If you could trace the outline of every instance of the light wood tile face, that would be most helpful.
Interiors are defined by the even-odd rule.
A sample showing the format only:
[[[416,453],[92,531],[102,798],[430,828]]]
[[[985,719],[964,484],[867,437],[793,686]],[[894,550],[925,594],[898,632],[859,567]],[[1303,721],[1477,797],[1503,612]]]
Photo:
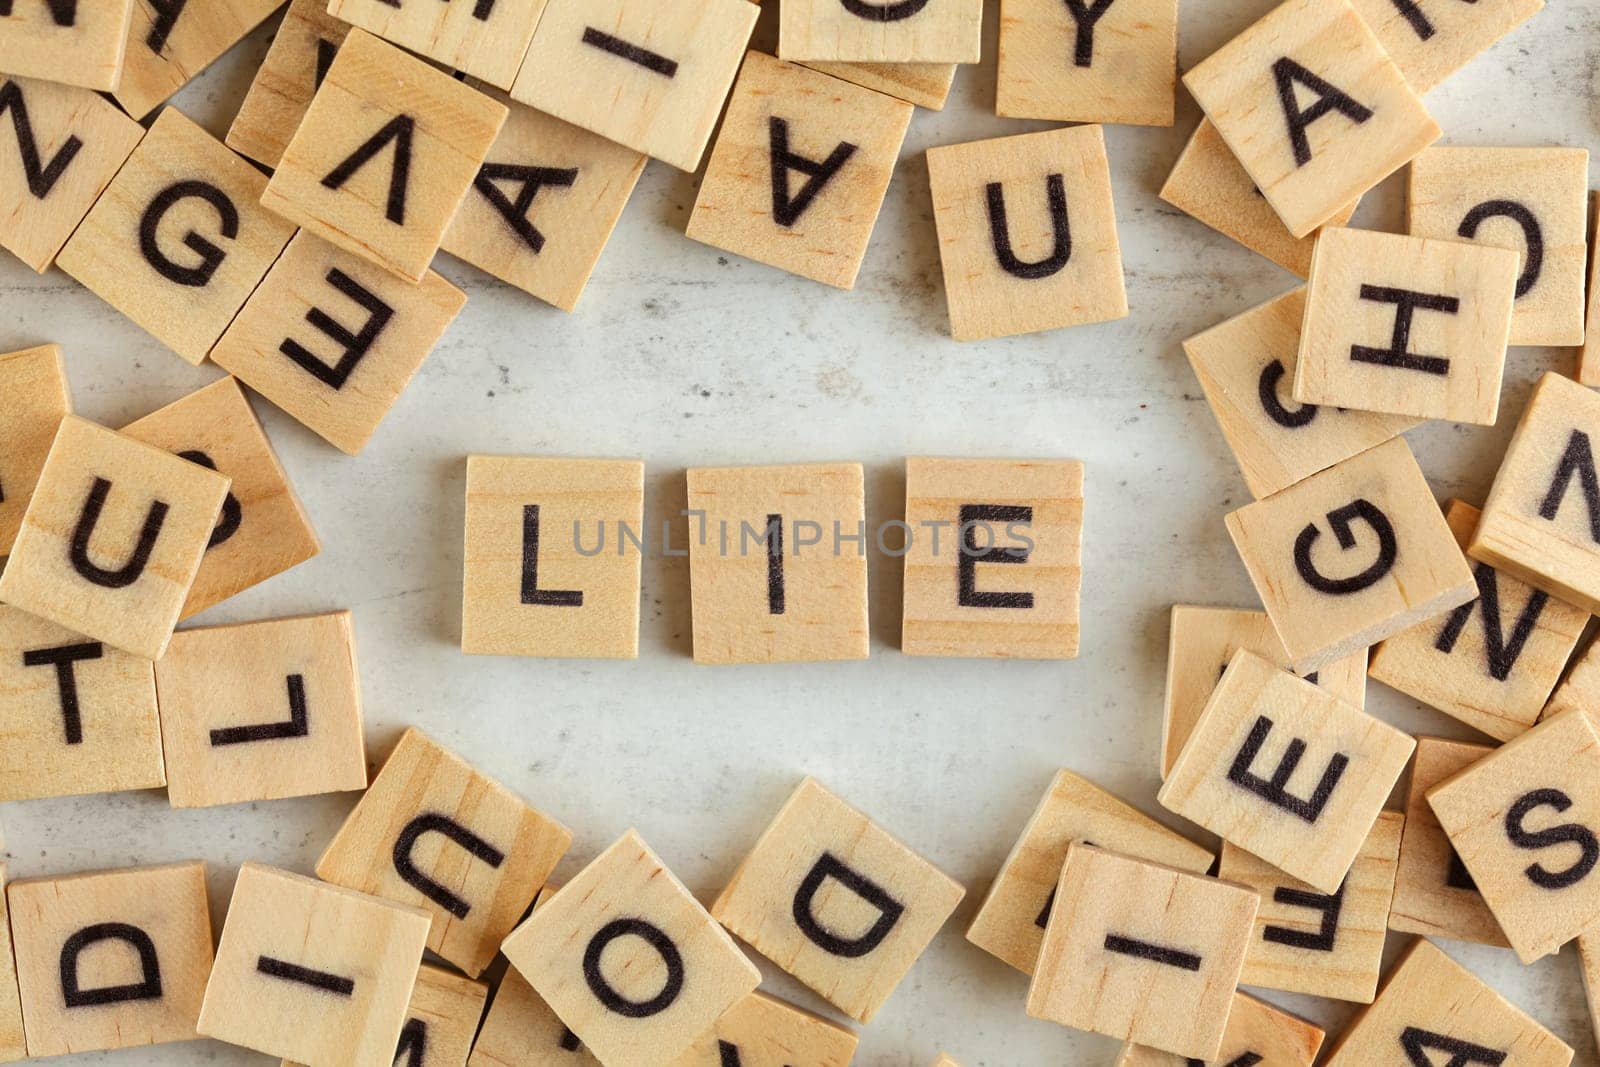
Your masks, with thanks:
[[[870,0],[792,0],[780,7],[779,57],[793,61],[847,61],[885,63],[977,63],[981,58],[982,0],[916,0],[881,3]]]
[[[1468,6],[1431,0],[1399,5],[1392,0],[1352,0],[1353,5],[1417,92],[1426,93],[1543,8],[1543,0],[1476,0]]]
[[[447,68],[475,77],[504,90],[511,88],[545,5],[545,0],[400,0],[334,0],[327,6],[330,14],[398,45],[432,59]]]
[[[730,1009],[683,1056],[673,1062],[671,1067],[722,1067],[736,1061],[743,1067],[847,1067],[854,1055],[859,1039],[851,1030],[756,991]]]
[[[75,5],[39,3],[14,3],[0,20],[0,69],[15,75],[55,80],[99,91],[109,91],[117,87],[123,68],[134,0],[106,0]]]
[[[456,974],[452,971],[425,963],[419,969],[395,1052],[395,1062],[408,1067],[466,1067],[489,991],[485,984]],[[281,1067],[307,1067],[288,1059],[282,1061]]]
[[[883,63],[803,61],[803,65],[844,80],[897,98],[929,110],[942,110],[947,101],[957,67],[955,63]]]
[[[1001,0],[996,109],[1000,117],[1170,127],[1174,120],[1177,55],[1178,0],[1118,0],[1110,4],[1066,4],[1040,0]]]
[[[524,1067],[531,1064],[541,1067],[599,1067],[599,1063],[513,966],[506,971],[493,999],[468,1061],[468,1067]]]
[[[119,105],[136,120],[146,117],[281,6],[281,0],[210,0],[204,3],[160,3],[149,0],[134,2],[121,77],[112,95]]]
[[[0,387],[8,400],[0,414],[0,436],[6,443],[0,452],[0,550],[9,555],[61,421],[71,410],[71,399],[59,346],[52,343],[0,355]]]
[[[349,24],[328,14],[326,0],[291,0],[272,42],[227,133],[226,144],[235,151],[269,167],[277,166],[350,29]]]
[[[1243,992],[1234,994],[1220,1052],[1203,1067],[1312,1067],[1325,1038],[1324,1030]],[[1192,1067],[1196,1061],[1144,1046],[1125,1044],[1114,1067]]]

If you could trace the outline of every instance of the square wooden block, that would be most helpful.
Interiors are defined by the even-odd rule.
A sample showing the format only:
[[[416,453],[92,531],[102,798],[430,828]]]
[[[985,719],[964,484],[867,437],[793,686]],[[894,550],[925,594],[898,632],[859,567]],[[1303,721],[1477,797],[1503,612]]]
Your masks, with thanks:
[[[318,554],[321,546],[278,458],[237,381],[229,376],[208,385],[124,427],[122,433],[224,474],[233,480],[179,619],[188,618]]]
[[[848,538],[865,531],[863,469],[858,463],[689,469],[687,479],[694,660],[712,664],[865,659],[869,651],[865,544],[832,539],[835,533]]]
[[[1432,147],[1413,160],[1409,171],[1407,228],[1412,235],[1449,241],[1471,241],[1520,253],[1509,344],[1575,346],[1583,344],[1588,222],[1588,150],[1579,148],[1517,148]]]
[[[134,0],[103,0],[75,3],[25,1],[8,6],[0,21],[0,69],[10,74],[55,81],[99,91],[111,91],[117,87],[123,68]]]
[[[1054,904],[1057,884],[1070,845],[1079,840],[1121,854],[1205,874],[1215,858],[1210,852],[1072,772],[1060,770],[995,877],[966,932],[967,940],[1026,974],[1032,974]]]
[[[1595,869],[1600,850],[1600,742],[1586,715],[1575,710],[1555,715],[1429,790],[1427,798],[1447,836],[1520,960],[1526,964],[1551,953],[1600,922],[1600,875]]]
[[[1410,779],[1394,896],[1389,919],[1389,929],[1435,937],[1445,937],[1502,947],[1509,945],[1425,797],[1429,790],[1492,752],[1493,747],[1424,736],[1418,738]]]
[[[59,267],[190,363],[201,363],[293,235],[295,227],[258,204],[266,177],[174,108],[164,110],[56,258]]]
[[[1235,846],[1224,843],[1217,877],[1256,889],[1262,897],[1241,980],[1243,984],[1365,1004],[1372,1003],[1378,989],[1404,820],[1399,812],[1383,811],[1374,824],[1344,880],[1333,894],[1322,893]]]
[[[1243,649],[1236,653],[1160,792],[1160,803],[1325,894],[1337,893],[1416,746],[1411,737]]]
[[[1579,354],[1576,372],[1578,382],[1591,386],[1600,385],[1600,241],[1595,240],[1591,226],[1591,251],[1589,265],[1589,283],[1586,312],[1585,340]],[[1600,218],[1600,192],[1591,194],[1591,215]]]
[[[166,781],[152,661],[120,651],[14,608],[0,606],[0,692],[5,693],[4,718],[0,722],[0,801],[160,788]]]
[[[543,904],[502,944],[503,953],[568,1027],[607,1067],[645,1067],[671,1061],[690,1047],[704,1031],[759,984],[760,972],[639,836],[630,830]]]
[[[112,95],[119,105],[137,120],[148,115],[243,38],[281,6],[282,0],[214,0],[193,4],[186,2],[161,4],[143,0],[134,4],[123,70]]]
[[[965,894],[964,888],[812,778],[804,780],[752,848],[712,906],[712,913],[725,927],[858,1022],[869,1022],[928,946]]]
[[[501,89],[511,88],[545,5],[545,0],[446,0],[330,0],[327,13],[437,62],[442,66],[482,80]]]
[[[63,417],[0,582],[0,601],[146,659],[158,659],[165,650],[228,492],[229,478],[72,415]]]
[[[778,55],[784,60],[801,61],[815,60],[890,63],[976,63],[981,59],[982,0],[917,0],[883,3],[867,0],[792,0],[780,6]]]
[[[1499,740],[1508,740],[1536,723],[1589,618],[1588,612],[1539,592],[1481,562],[1473,567],[1480,597],[1443,617],[1430,620],[1385,640],[1372,654],[1370,676]],[[1465,549],[1480,519],[1479,510],[1454,499],[1446,506],[1446,518],[1459,546]]]
[[[1211,1060],[1218,1054],[1258,905],[1256,891],[1076,843],[1070,849],[1058,883],[1057,898],[1028,995],[1027,1015],[1197,1059]]]
[[[1125,318],[1128,312],[1108,163],[1100,127],[1067,128],[932,148],[926,155],[952,334],[956,340],[978,340]]]
[[[906,102],[805,67],[752,51],[747,54],[685,232],[690,238],[838,288],[853,289],[914,109]]]
[[[583,129],[493,93],[509,106],[510,115],[444,236],[442,249],[510,284],[569,312],[574,309],[644,168],[647,157]]]
[[[213,958],[205,863],[191,862],[16,881],[6,889],[29,1057],[40,1058],[102,1050],[132,1048],[197,1039],[196,1024]]]
[[[1171,612],[1163,720],[1161,772],[1165,779],[1188,740],[1219,680],[1236,652],[1242,648],[1287,671],[1290,659],[1268,617],[1262,612],[1175,604]],[[1305,677],[1343,702],[1364,709],[1368,652],[1361,648],[1349,656],[1332,662]]]
[[[501,942],[519,922],[571,842],[571,832],[524,802],[519,796],[414,728],[408,729],[382,769],[317,863],[316,874],[325,881],[425,909],[433,918],[427,946],[471,976],[479,976],[493,959]]]
[[[738,1062],[741,1067],[780,1063],[787,1067],[846,1067],[852,1061],[859,1039],[853,1031],[760,992],[752,993],[729,1010],[684,1055],[672,1062],[672,1067],[717,1067]]]
[[[430,922],[423,910],[389,902],[249,861],[240,868],[199,1020],[200,1034],[314,1067],[389,1067],[395,1058]]]
[[[1231,1003],[1219,1053],[1213,1058],[1212,1063],[1231,1067],[1313,1067],[1326,1033],[1320,1028],[1270,1004],[1236,991]],[[1193,1067],[1194,1060],[1139,1045],[1125,1044],[1113,1067]]]
[[[1274,494],[1341,461],[1405,432],[1421,421],[1413,417],[1295,403],[1290,394],[1297,366],[1306,291],[1302,286],[1183,341],[1184,351],[1253,497],[1260,498]]]
[[[5,899],[6,867],[0,862],[0,1063],[16,1062],[27,1058],[25,1034],[8,910]]]
[[[1288,0],[1191,70],[1182,80],[1294,238],[1305,237],[1356,201],[1365,192],[1404,165],[1440,136],[1440,129],[1387,53],[1347,0]]]
[[[946,104],[957,67],[955,63],[881,63],[805,61],[803,65],[863,87],[889,95],[929,110],[942,110]]]
[[[1353,5],[1418,94],[1429,91],[1544,7],[1543,0],[1476,0],[1470,5],[1424,0],[1420,3],[1398,4],[1391,0],[1353,0]]]
[[[340,450],[354,455],[365,445],[466,301],[466,295],[432,270],[417,285],[303,231],[294,238],[212,351],[214,361]]]
[[[909,457],[906,461],[906,522],[909,528],[904,559],[904,601],[901,650],[908,655],[1051,659],[1074,658],[1078,654],[1084,464],[1075,460],[1006,460]]]
[[[1517,256],[1506,249],[1345,228],[1328,228],[1317,243],[1308,287],[1292,396],[1299,402],[1485,425],[1496,422],[1517,276]]]
[[[20,77],[0,79],[0,105],[8,109],[9,133],[0,142],[7,157],[4,180],[0,180],[0,244],[34,270],[43,274],[143,136],[144,129],[96,93],[78,87]]]
[[[1069,4],[1045,0],[1001,0],[996,100],[996,111],[1001,117],[1166,127],[1173,125],[1176,95],[1178,0],[1122,0],[1107,4]]]
[[[1309,273],[1317,231],[1300,238],[1294,237],[1262,194],[1209,119],[1203,117],[1159,192],[1160,198],[1213,229],[1304,279]],[[1329,218],[1327,226],[1344,226],[1354,213],[1358,203],[1352,202]]]
[[[367,781],[359,681],[350,613],[340,612],[186,630],[177,634],[155,669],[168,771],[169,801],[178,809],[365,789]]]
[[[326,0],[291,0],[266,54],[226,134],[225,143],[235,151],[266,166],[276,167],[306,112],[338,50],[350,30],[349,24],[328,14]]]
[[[1404,438],[1397,438],[1363,452],[1274,495],[1234,511],[1226,517],[1227,528],[1289,656],[1291,668],[1302,675],[1474,599],[1478,592],[1473,576]]]
[[[1323,1067],[1367,1067],[1372,1064],[1395,1062],[1402,1054],[1412,1064],[1513,1064],[1523,1067],[1564,1067],[1572,1061],[1573,1050],[1432,944],[1418,938],[1392,970],[1376,1003],[1360,1015],[1338,1040]]]
[[[1600,481],[1596,473],[1593,438],[1600,437],[1600,395],[1568,379],[1548,372],[1538,382],[1508,446],[1468,551],[1469,556],[1591,613],[1600,613]]]
[[[462,651],[473,654],[598,658],[638,658],[641,549],[629,548],[624,529],[643,537],[643,461],[627,460],[468,456],[467,469],[462,634]]]
[[[0,413],[0,434],[6,443],[0,458],[0,553],[9,555],[61,421],[71,410],[71,398],[59,345],[45,344],[0,355],[0,389],[8,400]]]
[[[452,218],[470,188],[507,115],[507,108],[426,62],[357,29],[346,37],[260,199],[264,206],[345,250],[414,281],[422,280]]]
[[[549,0],[511,93],[516,100],[688,172],[697,169],[753,30],[760,7],[745,0]]]
[[[463,977],[450,970],[423,963],[418,971],[394,1056],[394,1062],[417,1067],[466,1067],[489,991],[484,983]],[[282,1061],[281,1067],[306,1067],[288,1059]]]
[[[514,967],[508,967],[497,989],[474,1045],[467,1067],[526,1067],[532,1063],[548,1067],[599,1067],[599,1063]]]

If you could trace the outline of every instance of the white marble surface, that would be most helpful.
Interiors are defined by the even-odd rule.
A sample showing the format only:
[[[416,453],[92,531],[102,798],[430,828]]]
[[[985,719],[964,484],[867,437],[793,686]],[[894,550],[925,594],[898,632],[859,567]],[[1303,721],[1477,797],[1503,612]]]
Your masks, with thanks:
[[[1120,323],[964,346],[949,341],[923,154],[925,147],[1042,127],[993,117],[995,3],[990,2],[985,64],[961,70],[947,111],[917,113],[856,291],[840,293],[701,246],[682,236],[696,181],[656,163],[649,167],[576,314],[566,316],[443,256],[438,267],[471,294],[467,308],[361,456],[347,459],[262,401],[257,406],[326,545],[322,556],[205,614],[205,624],[345,607],[355,612],[372,757],[382,757],[404,725],[418,723],[576,830],[562,878],[634,825],[693,888],[713,893],[803,773],[815,774],[970,887],[967,901],[862,1038],[860,1063],[920,1067],[943,1047],[968,1067],[1112,1062],[1116,1043],[1024,1017],[1024,979],[963,941],[965,923],[1055,768],[1073,767],[1153,813],[1167,613],[1171,603],[1256,604],[1220,519],[1248,496],[1179,348],[1178,340],[1290,287],[1292,277],[1164,206],[1154,195],[1198,115],[1184,96],[1177,128],[1107,130],[1132,315]],[[872,560],[873,658],[862,663],[703,669],[690,662],[688,576],[682,560],[645,560],[642,658],[628,664],[465,658],[458,653],[464,457],[473,452],[645,456],[648,511],[657,521],[681,507],[687,465],[857,458],[867,464],[868,520],[898,515],[906,453],[1078,456],[1088,463],[1082,658],[1066,664],[907,659],[896,651],[900,578],[895,560]],[[238,863],[251,858],[307,871],[355,799],[339,796],[173,813],[160,792],[5,805],[8,859],[16,877],[202,856],[212,864],[213,912],[220,923]],[[1558,1],[1428,98],[1451,143],[1594,145],[1600,117],[1600,4]],[[10,260],[0,264],[0,351],[49,340],[63,343],[78,411],[117,426],[212,380],[215,368],[193,369],[57,271],[38,279]],[[1438,495],[1480,500],[1536,374],[1570,365],[1571,352],[1513,349],[1499,427],[1424,426],[1409,435]],[[1507,953],[1447,943],[1445,948],[1578,1048],[1578,1063],[1596,1063],[1573,952],[1524,969]],[[178,97],[180,105],[220,135],[267,43],[262,30]],[[1271,0],[1184,0],[1181,59],[1187,68],[1266,10]],[[243,1050],[207,1042],[74,1060],[146,1066],[266,1062]],[[1407,729],[1466,737],[1451,720],[1373,683],[1369,707]],[[1402,189],[1393,180],[1368,198],[1357,223],[1397,229]],[[1350,1007],[1268,994],[1332,1026],[1350,1018]],[[770,988],[815,1009],[821,1003],[768,966]]]

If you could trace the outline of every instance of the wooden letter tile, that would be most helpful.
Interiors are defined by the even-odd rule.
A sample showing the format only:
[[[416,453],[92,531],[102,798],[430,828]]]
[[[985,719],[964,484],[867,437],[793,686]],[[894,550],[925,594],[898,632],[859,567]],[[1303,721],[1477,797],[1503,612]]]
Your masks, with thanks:
[[[724,1067],[736,1062],[742,1067],[847,1067],[854,1055],[859,1040],[853,1031],[767,995],[755,991],[726,1012],[672,1067]]]
[[[1353,6],[1383,45],[1417,93],[1426,93],[1543,8],[1544,0],[1476,0],[1470,5],[1434,0],[1415,0],[1411,3],[1397,3],[1393,0],[1353,0]]]
[[[956,340],[979,340],[1124,318],[1128,313],[1108,164],[1100,127],[1067,128],[933,148],[926,155],[952,333]]]
[[[910,528],[906,544],[902,651],[908,655],[1051,659],[1076,657],[1079,647],[1079,607],[1083,505],[1083,463],[1073,460],[1001,460],[910,457],[906,461],[906,522]]]
[[[291,0],[267,53],[227,133],[226,144],[237,152],[270,167],[276,167],[312,101],[351,26],[327,13],[326,0]]]
[[[389,1067],[395,1058],[429,927],[425,912],[248,861],[240,869],[199,1020],[200,1034],[314,1067]]]
[[[165,109],[61,251],[56,262],[63,270],[190,363],[201,363],[292,236],[294,227],[257,204],[267,180],[254,168],[174,108]]]
[[[1235,655],[1159,794],[1160,803],[1325,894],[1337,893],[1415,747],[1411,737],[1243,649]]]
[[[914,108],[906,102],[811,69],[752,51],[747,54],[685,232],[694,239],[841,289],[853,288]]]
[[[1551,717],[1428,791],[1428,802],[1519,959],[1526,964],[1550,953],[1600,922],[1600,837],[1600,742],[1584,713],[1574,710]]]
[[[1373,1064],[1402,1062],[1432,1064],[1503,1064],[1521,1067],[1567,1067],[1574,1054],[1572,1049],[1426,940],[1418,939],[1392,970],[1376,1003],[1361,1015],[1338,1040],[1323,1067],[1368,1067]]]
[[[0,749],[0,801],[154,788],[166,785],[152,661],[109,647],[11,607],[0,607]]]
[[[517,100],[685,171],[697,169],[757,19],[760,7],[745,0],[549,0],[511,94]]]
[[[140,0],[134,4],[121,79],[112,94],[125,111],[136,119],[143,119],[229,49],[233,47],[281,5],[281,0],[208,0],[202,3],[162,3]]]
[[[1448,241],[1469,241],[1517,251],[1521,256],[1509,344],[1575,346],[1583,342],[1587,249],[1588,151],[1580,148],[1514,148],[1432,147],[1411,163],[1408,190],[1408,233]]]
[[[1427,791],[1492,752],[1492,747],[1431,737],[1419,737],[1411,774],[1394,897],[1389,920],[1391,930],[1508,947],[1505,937],[1426,800]]]
[[[329,14],[432,59],[446,67],[470,75],[502,89],[511,88],[545,5],[543,0],[387,0],[333,0],[328,6]]]
[[[0,69],[10,74],[56,81],[105,92],[116,88],[122,72],[134,0],[96,0],[74,3],[50,2],[43,0],[15,0],[0,18]]]
[[[1227,515],[1227,528],[1287,652],[1292,670],[1304,674],[1472,600],[1478,594],[1474,578],[1404,438],[1397,438],[1359,454],[1274,495]]]
[[[1592,614],[1600,612],[1600,483],[1596,475],[1593,438],[1600,435],[1600,395],[1568,379],[1547,372],[1535,388],[1508,447],[1468,551],[1469,555]]]
[[[1496,422],[1518,270],[1516,254],[1507,249],[1344,228],[1328,228],[1316,243],[1292,393],[1299,402],[1486,425]]]
[[[1386,810],[1376,820],[1348,874],[1334,894],[1323,894],[1237,847],[1224,842],[1218,877],[1258,890],[1262,901],[1241,979],[1242,984],[1361,1003],[1371,1003],[1377,993],[1405,816]]]
[[[27,1056],[22,1008],[16,970],[12,936],[9,923],[9,915],[5,897],[6,867],[0,862],[0,1064],[23,1060]]]
[[[1258,904],[1256,891],[1075,843],[1070,849],[1058,883],[1057,897],[1025,1006],[1029,1015],[1200,1060],[1214,1059],[1219,1051]]]
[[[796,790],[740,865],[712,907],[712,914],[728,929],[854,1019],[866,1024],[885,1002],[960,902],[966,891],[915,852],[809,777]]]
[[[649,1067],[670,1062],[759,984],[760,972],[637,834],[631,830],[546,901],[502,945],[505,955],[571,1030],[607,1067]]]
[[[76,87],[19,77],[0,78],[0,104],[10,132],[0,135],[0,244],[37,272],[44,272],[143,136],[144,129],[96,93]]]
[[[863,471],[859,463],[691,469],[687,473],[694,659],[713,664],[866,659],[869,649],[865,544],[835,539],[865,533]]]
[[[1335,216],[1437,139],[1441,132],[1412,88],[1347,0],[1288,0],[1191,70],[1183,81],[1294,238],[1304,237]]]
[[[1532,726],[1539,717],[1590,616],[1585,611],[1539,592],[1481,562],[1473,567],[1480,597],[1444,616],[1426,621],[1385,641],[1372,654],[1370,676],[1500,740],[1508,740]],[[1464,549],[1479,521],[1479,510],[1454,499],[1446,507],[1446,518],[1459,545]]]
[[[1207,702],[1236,651],[1245,649],[1281,668],[1289,670],[1289,657],[1268,618],[1263,612],[1182,605],[1174,605],[1171,615],[1164,707],[1161,774],[1165,779],[1189,738]],[[1306,678],[1348,705],[1364,708],[1367,650],[1362,649],[1324,666]],[[1107,843],[1113,851],[1128,851]]]
[[[504,106],[420,59],[357,29],[346,37],[260,199],[264,206],[346,250],[414,281],[422,281],[454,214],[470,188],[508,113]]]
[[[1159,193],[1163,200],[1215,230],[1304,279],[1309,273],[1317,231],[1301,238],[1293,237],[1209,120],[1203,117]],[[1357,207],[1354,201],[1328,219],[1328,225],[1345,226]]]
[[[166,648],[231,485],[228,477],[70,414],[62,420],[0,582],[0,601],[144,658],[158,659]]]
[[[598,1067],[599,1063],[513,966],[506,969],[475,1042],[467,1067]]]
[[[181,631],[155,669],[168,771],[169,798],[175,808],[188,808],[364,789],[367,783],[359,683],[350,614],[339,612]]]
[[[230,377],[219,380],[123,428],[123,434],[216,470],[233,480],[180,617],[187,618],[316,555],[321,547],[264,431],[236,380]]]
[[[130,1048],[197,1039],[196,1026],[213,954],[204,862],[190,862],[13,882],[7,893],[29,1057],[39,1058],[101,1050]]]
[[[7,400],[0,412],[0,438],[5,442],[0,454],[0,554],[9,554],[63,416],[71,412],[71,399],[59,345],[47,344],[0,355],[0,390]]]
[[[567,311],[573,310],[644,168],[647,156],[494,93],[509,106],[510,114],[444,237],[442,249],[514,286]]]
[[[297,234],[211,353],[214,361],[339,449],[352,455],[360,452],[465,302],[467,296],[432,270],[416,285],[305,232]]]
[[[1302,286],[1182,342],[1185,352],[1253,497],[1266,497],[1415,426],[1419,420],[1409,417],[1295,403],[1290,394],[1297,364],[1306,291]]]
[[[792,0],[780,6],[780,32],[778,54],[785,60],[803,61],[812,60],[893,63],[977,63],[981,57],[982,0],[921,0],[886,4],[862,0]]]
[[[807,61],[803,65],[930,110],[943,110],[950,92],[957,66],[952,63],[874,63]]]
[[[1600,385],[1600,240],[1596,240],[1591,226],[1591,251],[1589,265],[1589,283],[1586,312],[1585,339],[1579,354],[1576,376],[1578,381],[1589,386]],[[1600,220],[1600,191],[1590,195],[1591,214]]]
[[[1312,1067],[1325,1038],[1325,1032],[1319,1027],[1242,992],[1236,992],[1233,997],[1219,1053],[1209,1061],[1200,1063],[1199,1067]],[[1125,1044],[1113,1067],[1195,1067],[1197,1061],[1140,1045]]]
[[[996,109],[1000,117],[1170,127],[1174,121],[1176,84],[1178,0],[1119,0],[1105,4],[1069,4],[1044,0],[1001,0]]]
[[[1055,777],[991,885],[966,933],[967,940],[1028,975],[1032,975],[1054,902],[1058,879],[1070,845],[1081,840],[1120,854],[1203,874],[1209,871],[1214,855],[1071,771],[1060,770]]]
[[[433,916],[428,947],[470,975],[480,976],[571,843],[571,832],[413,727],[405,732],[392,755],[318,862],[315,873],[325,881],[422,908]]]
[[[408,1067],[465,1067],[483,1012],[489,989],[485,984],[459,975],[449,970],[425,963],[419,968],[393,1060]],[[286,1058],[280,1067],[306,1067]]]
[[[643,534],[643,461],[627,460],[470,456],[467,463],[462,649],[469,654],[636,659],[638,650],[641,550],[628,544],[627,536]]]

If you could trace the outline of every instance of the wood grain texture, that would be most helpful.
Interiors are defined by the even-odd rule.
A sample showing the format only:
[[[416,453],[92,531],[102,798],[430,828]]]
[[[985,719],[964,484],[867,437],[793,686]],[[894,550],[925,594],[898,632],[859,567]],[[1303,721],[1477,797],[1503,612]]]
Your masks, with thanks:
[[[112,96],[133,119],[143,119],[276,11],[283,0],[209,0],[203,3],[159,4],[150,0],[137,0],[133,5],[123,68]]]
[[[266,166],[275,168],[305,115],[333,57],[351,29],[349,24],[328,14],[326,0],[291,0],[263,61],[256,73],[227,133],[225,143],[235,151]]]
[[[891,19],[880,18],[881,9],[892,5],[871,3],[849,7],[834,0],[790,0],[780,5],[778,56],[789,61],[844,61],[886,63],[977,63],[981,57],[982,0],[930,0],[904,16]]]
[[[117,87],[123,69],[134,0],[105,0],[79,4],[69,25],[62,26],[49,4],[39,3],[16,4],[0,22],[0,69],[10,74],[55,81],[99,91],[111,91]]]
[[[443,67],[477,78],[504,90],[511,88],[545,6],[545,0],[497,0],[487,5],[471,0],[398,0],[330,0],[328,14],[437,62]]]
[[[71,398],[59,345],[46,344],[0,354],[0,387],[8,401],[0,412],[0,437],[6,442],[0,453],[0,552],[10,553],[62,418],[71,412]]]
[[[1312,1067],[1325,1038],[1325,1031],[1309,1022],[1244,993],[1235,992],[1219,1053],[1201,1067],[1305,1067]],[[1193,1067],[1196,1061],[1143,1046],[1125,1043],[1113,1067]]]
[[[859,1040],[852,1030],[763,993],[753,992],[730,1009],[683,1055],[672,1062],[672,1067],[723,1067],[735,1057],[742,1067],[761,1067],[770,1064],[786,1067],[847,1067],[854,1055]]]
[[[1000,117],[1165,127],[1174,123],[1177,69],[1178,0],[1120,0],[1107,6],[1089,5],[1095,14],[1085,48],[1080,45],[1081,22],[1068,5],[1050,0],[1001,0],[996,99],[996,112]]]

